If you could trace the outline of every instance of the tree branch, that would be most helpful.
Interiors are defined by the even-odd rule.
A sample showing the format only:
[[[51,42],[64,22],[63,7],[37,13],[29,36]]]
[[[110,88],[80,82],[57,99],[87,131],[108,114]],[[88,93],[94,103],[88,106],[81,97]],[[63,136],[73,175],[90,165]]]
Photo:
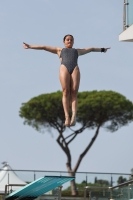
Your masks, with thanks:
[[[86,129],[86,125],[83,126],[83,127],[73,133],[74,134],[75,134],[67,143],[67,145],[72,142],[77,135],[82,132]],[[71,135],[72,135],[72,134],[71,133]]]
[[[49,123],[50,126],[56,129],[57,129],[57,130],[59,133],[62,129],[62,133],[65,129],[65,126],[61,126],[57,121],[53,120],[55,119],[51,120],[49,119],[50,122]]]
[[[69,135],[67,137],[64,138],[65,141],[66,141],[66,139],[67,139],[72,136],[74,137],[67,142],[68,145],[77,135],[78,134],[84,131],[84,130],[87,127],[86,124],[83,125],[82,128],[80,128],[79,130],[75,131],[70,128],[70,130],[74,131],[75,132]],[[73,136],[74,135],[74,136]]]
[[[60,134],[57,139],[58,140],[56,140],[59,145],[65,153],[67,157],[67,161],[66,165],[69,172],[71,172],[71,156],[70,151],[66,142],[65,141],[64,137],[63,136],[61,132]]]
[[[100,126],[98,126],[94,136],[91,140],[91,141],[84,151],[83,152],[79,157],[79,158],[77,162],[73,171],[76,172],[83,158],[91,147],[94,142],[96,139],[98,135],[101,124],[98,125]]]

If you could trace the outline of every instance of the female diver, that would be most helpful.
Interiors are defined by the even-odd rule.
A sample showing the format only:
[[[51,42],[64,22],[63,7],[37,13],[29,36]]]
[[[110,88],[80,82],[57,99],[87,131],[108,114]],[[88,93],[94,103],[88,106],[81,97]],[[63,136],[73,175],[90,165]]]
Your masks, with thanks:
[[[65,126],[75,126],[76,122],[77,102],[77,96],[80,80],[80,72],[77,61],[79,56],[92,52],[103,52],[105,53],[109,48],[95,48],[91,47],[91,48],[78,49],[72,48],[74,43],[74,38],[72,35],[68,34],[63,39],[64,44],[65,48],[46,46],[34,45],[26,44],[28,43],[23,43],[23,47],[26,49],[44,50],[52,53],[57,54],[61,62],[60,70],[59,71],[59,75],[63,93],[62,101],[65,115]],[[71,97],[71,101],[72,115],[70,120],[70,118],[69,113],[70,99]]]

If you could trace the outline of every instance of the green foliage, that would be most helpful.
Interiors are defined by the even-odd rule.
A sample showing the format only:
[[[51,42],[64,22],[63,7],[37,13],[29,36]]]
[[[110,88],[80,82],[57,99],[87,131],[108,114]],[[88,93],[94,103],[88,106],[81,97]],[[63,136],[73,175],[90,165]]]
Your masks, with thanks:
[[[104,127],[111,131],[115,131],[120,127],[127,124],[133,120],[133,106],[132,102],[128,100],[122,95],[118,93],[111,91],[93,91],[91,92],[85,92],[79,93],[78,97],[79,101],[78,106],[78,121],[83,123],[88,122],[90,123],[90,128],[94,128],[98,126],[98,124],[99,124]]]
[[[59,91],[54,93],[48,94],[43,94],[33,98],[29,101],[27,103],[23,103],[21,108],[20,109],[20,117],[25,118],[24,124],[27,124],[35,128],[35,129],[40,131],[42,129],[48,127],[54,127],[63,126],[64,118],[64,113],[62,103],[62,93]]]
[[[133,174],[133,167],[131,170],[131,174]]]
[[[110,91],[93,91],[89,92],[78,92],[78,105],[77,120],[81,125],[86,124],[88,128],[92,129],[98,126],[104,127],[111,131],[115,131],[122,126],[126,125],[133,120],[133,106],[132,102],[128,100],[122,95],[116,92]],[[64,113],[62,103],[62,94],[59,90],[58,92],[47,94],[43,94],[33,98],[26,103],[24,103],[20,109],[20,117],[25,119],[24,123],[29,125],[40,131],[42,129],[48,127],[52,127],[58,130],[63,132],[65,130],[64,123]]]
[[[121,184],[127,181],[127,179],[122,176],[119,176],[118,180],[117,181],[118,184]]]
[[[131,175],[129,176],[129,180],[132,180],[133,178],[133,167],[131,170]]]
[[[84,181],[81,183],[76,183],[76,187],[78,191],[78,195],[76,196],[80,196],[83,197],[84,195],[84,190],[86,186],[95,187],[109,187],[109,182],[106,180],[96,180],[100,182],[96,183],[87,183],[86,185],[86,181]],[[66,189],[62,191],[62,196],[71,196],[71,187],[70,187],[66,188]],[[95,189],[96,192],[98,189]]]
[[[109,186],[110,185],[109,181],[101,179],[99,179],[95,178],[95,184],[99,185],[100,186]]]
[[[64,190],[61,192],[61,196],[64,197],[71,197],[72,196],[71,191],[72,190]],[[84,190],[80,191],[78,191],[77,195],[74,196],[83,197],[84,195]]]
[[[91,183],[91,182],[86,184],[86,181],[84,181],[81,183],[76,183],[76,188],[80,191],[85,190],[83,189],[87,186],[101,187],[108,187],[109,186],[109,182],[106,180],[99,179],[98,181],[97,179],[97,183]],[[72,188],[70,187],[69,187],[64,190],[69,190]]]

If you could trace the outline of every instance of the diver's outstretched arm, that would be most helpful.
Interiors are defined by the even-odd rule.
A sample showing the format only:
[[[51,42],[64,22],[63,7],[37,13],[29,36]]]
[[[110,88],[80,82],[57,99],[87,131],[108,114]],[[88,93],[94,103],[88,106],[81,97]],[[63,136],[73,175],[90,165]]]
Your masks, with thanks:
[[[79,56],[92,52],[102,52],[106,53],[107,50],[111,48],[110,47],[108,48],[97,48],[91,47],[91,48],[77,49],[78,53]]]
[[[52,53],[58,54],[58,52],[62,49],[58,47],[45,46],[41,45],[31,45],[23,42],[23,47],[26,49],[31,49],[40,50],[44,50],[48,51]]]

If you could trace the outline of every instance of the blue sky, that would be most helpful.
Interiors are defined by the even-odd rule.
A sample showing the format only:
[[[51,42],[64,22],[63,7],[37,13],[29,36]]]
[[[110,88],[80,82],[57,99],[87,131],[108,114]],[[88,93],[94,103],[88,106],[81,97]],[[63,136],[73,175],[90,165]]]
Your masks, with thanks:
[[[112,90],[122,94],[132,101],[133,99],[132,86],[132,76],[133,72],[132,61],[132,43],[118,42],[118,35],[122,32],[123,6],[123,0],[113,0],[109,1],[105,0],[98,1],[84,0],[67,1],[63,0],[25,0],[21,1],[16,0],[12,1],[0,1],[0,89],[1,93],[0,104],[0,119],[1,123],[0,130],[1,134],[0,155],[0,162],[8,161],[12,168],[17,169],[54,170],[66,170],[66,157],[56,142],[57,132],[52,130],[53,136],[46,132],[43,134],[39,133],[30,127],[23,125],[23,120],[19,116],[19,110],[22,103],[27,101],[33,97],[46,93],[54,92],[61,89],[59,78],[59,60],[57,55],[44,51],[24,50],[22,46],[22,42],[34,44],[40,44],[63,47],[63,36],[69,33],[73,35],[75,39],[74,48],[95,47],[112,47],[106,54],[96,53],[91,53],[80,57],[78,61],[81,73],[81,82],[79,91],[104,90]],[[113,133],[107,132],[102,128],[97,140],[83,160],[78,171],[107,172],[113,172],[130,173],[131,168],[133,167],[132,156],[133,147],[132,143],[133,139],[133,122]],[[79,155],[93,135],[93,131],[86,130],[70,147],[72,151],[72,164],[74,165]]]

